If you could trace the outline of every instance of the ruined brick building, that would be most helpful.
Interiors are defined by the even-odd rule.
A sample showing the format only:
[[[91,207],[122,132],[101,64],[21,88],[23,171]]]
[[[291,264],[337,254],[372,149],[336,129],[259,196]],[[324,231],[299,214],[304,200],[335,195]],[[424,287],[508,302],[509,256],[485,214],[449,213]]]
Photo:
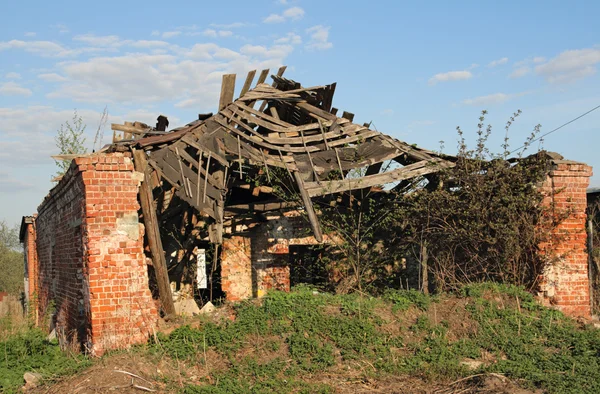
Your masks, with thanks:
[[[198,120],[180,128],[166,132],[167,120],[161,116],[155,128],[139,123],[113,124],[114,142],[97,153],[72,157],[71,167],[39,206],[37,215],[23,218],[21,236],[25,249],[29,303],[40,317],[45,315],[62,339],[77,343],[92,354],[143,342],[154,332],[160,314],[176,313],[174,299],[193,297],[207,299],[223,297],[230,302],[263,295],[271,289],[288,290],[300,247],[330,241],[322,231],[312,202],[319,200],[333,203],[336,193],[372,188],[393,182],[399,187],[413,178],[424,177],[454,165],[454,158],[412,146],[352,121],[354,115],[345,111],[340,118],[331,104],[336,84],[306,88],[284,77],[282,66],[269,85],[264,83],[270,70],[264,70],[251,90],[255,72],[249,73],[235,101],[235,75],[224,75],[218,114],[200,115]],[[574,236],[560,245],[550,245],[561,252],[570,251],[560,266],[545,279],[543,291],[547,299],[569,314],[585,316],[590,315],[585,242],[585,192],[592,168],[580,163],[556,160],[545,187],[564,191],[552,195],[554,202],[574,207],[574,213],[563,225]],[[285,201],[275,195],[271,187],[257,184],[258,177],[269,179],[284,173],[287,186],[299,194],[300,202]],[[365,169],[361,177],[347,177],[351,169]],[[398,164],[386,170],[381,164],[391,161]]]

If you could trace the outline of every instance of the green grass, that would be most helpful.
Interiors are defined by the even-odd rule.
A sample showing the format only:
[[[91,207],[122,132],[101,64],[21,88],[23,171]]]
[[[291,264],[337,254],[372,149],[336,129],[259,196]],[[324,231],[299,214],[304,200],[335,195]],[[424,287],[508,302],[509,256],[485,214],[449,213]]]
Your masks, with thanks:
[[[430,317],[431,304],[443,301],[415,291],[388,291],[381,299],[354,295],[335,296],[324,293],[314,294],[311,288],[301,287],[290,293],[272,293],[260,303],[247,302],[237,305],[237,319],[216,324],[208,321],[199,329],[182,326],[167,336],[159,336],[159,344],[152,345],[153,350],[174,358],[200,363],[204,348],[213,349],[229,360],[231,368],[213,373],[212,384],[188,386],[185,393],[226,393],[327,392],[334,389],[328,385],[302,382],[301,377],[315,375],[357,362],[372,365],[365,374],[375,378],[391,374],[408,374],[428,380],[452,380],[472,374],[489,372],[500,373],[519,381],[521,385],[542,388],[551,393],[600,393],[600,334],[598,330],[578,327],[575,322],[556,311],[539,306],[530,294],[517,287],[484,284],[465,288],[458,296],[463,298],[469,323],[474,327],[473,333],[457,337],[443,315],[436,324]],[[484,353],[492,355],[492,361],[485,364],[477,371],[470,371],[460,362],[466,358],[479,359]],[[383,328],[390,320],[382,312],[390,310],[396,323],[404,327],[393,335]],[[276,357],[239,356],[252,347],[255,354],[280,354]],[[412,318],[410,322],[407,313],[410,309]]]
[[[0,393],[17,393],[24,384],[23,376],[25,372],[36,372],[41,374],[46,381],[62,376],[72,374],[92,364],[88,359],[80,355],[68,354],[62,351],[57,343],[46,340],[46,336],[41,330],[31,328],[21,330],[4,340],[0,342]]]
[[[406,375],[441,384],[475,374],[495,373],[503,374],[525,387],[538,388],[550,393],[600,393],[600,331],[577,323],[558,312],[538,305],[532,295],[517,287],[491,284],[464,287],[458,294],[431,297],[415,291],[388,291],[378,298],[358,295],[335,295],[314,292],[311,287],[299,287],[290,293],[275,292],[260,301],[242,302],[235,306],[236,320],[214,321],[205,316],[198,329],[183,325],[167,335],[159,334],[157,340],[134,351],[141,357],[167,358],[190,366],[189,376],[199,369],[206,372],[201,379],[186,380],[186,369],[180,370],[184,380],[165,377],[167,386],[185,393],[333,393],[339,383]],[[91,363],[87,358],[62,353],[56,343],[49,343],[40,331],[28,328],[0,343],[0,392],[16,393],[23,382],[23,373],[27,371],[39,372],[47,379],[72,374]],[[484,363],[476,370],[468,370],[461,362],[466,359],[480,360]]]

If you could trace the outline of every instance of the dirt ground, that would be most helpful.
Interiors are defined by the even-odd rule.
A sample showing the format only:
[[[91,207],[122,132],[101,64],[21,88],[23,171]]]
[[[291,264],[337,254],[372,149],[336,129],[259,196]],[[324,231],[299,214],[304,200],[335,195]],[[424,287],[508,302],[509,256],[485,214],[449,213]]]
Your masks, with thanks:
[[[144,392],[165,393],[178,393],[188,384],[210,383],[206,380],[207,372],[203,366],[191,366],[165,359],[153,360],[147,356],[143,357],[135,353],[122,353],[104,357],[98,363],[76,375],[42,386],[24,391],[30,394],[62,394],[66,393],[81,394],[114,393],[139,394]],[[367,379],[353,371],[345,373],[341,370],[305,377],[312,383],[324,383],[334,388],[336,393],[391,393],[437,394],[480,393],[530,394],[539,394],[543,392],[525,390],[501,375],[477,375],[457,381],[444,383],[428,382],[411,376],[390,376],[379,379]],[[216,354],[207,354],[207,358],[216,361],[211,365],[218,366],[218,360],[214,360]]]

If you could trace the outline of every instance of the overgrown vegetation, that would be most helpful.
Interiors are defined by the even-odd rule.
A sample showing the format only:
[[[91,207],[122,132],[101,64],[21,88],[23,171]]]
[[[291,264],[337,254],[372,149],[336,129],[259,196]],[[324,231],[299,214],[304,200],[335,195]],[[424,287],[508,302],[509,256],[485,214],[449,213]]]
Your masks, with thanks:
[[[389,291],[380,299],[353,294],[333,296],[302,287],[291,293],[272,293],[260,303],[248,302],[237,305],[235,321],[205,322],[200,328],[180,327],[167,336],[161,335],[151,348],[154,353],[208,367],[212,360],[206,357],[207,352],[215,352],[225,359],[228,367],[215,369],[205,377],[204,383],[186,386],[185,393],[264,393],[287,392],[318,393],[334,392],[331,382],[334,376],[342,380],[363,379],[384,379],[388,376],[404,375],[444,384],[472,375],[500,374],[516,381],[524,387],[545,389],[550,393],[594,393],[600,391],[600,331],[590,328],[582,328],[559,312],[539,306],[531,295],[519,287],[493,284],[479,284],[463,288],[457,298],[444,296],[434,298],[417,291]],[[480,365],[474,369],[466,367],[465,360],[478,360]]]
[[[380,297],[370,297],[358,294],[332,295],[303,285],[289,293],[273,292],[263,299],[243,302],[234,307],[234,319],[228,318],[228,307],[191,325],[181,326],[167,335],[159,334],[150,344],[134,349],[135,358],[151,365],[159,359],[175,366],[176,375],[166,375],[162,372],[143,374],[144,386],[168,392],[199,393],[332,393],[341,388],[397,387],[405,381],[418,382],[425,388],[451,388],[458,391],[475,387],[491,376],[501,377],[514,387],[515,383],[526,389],[541,389],[549,393],[596,393],[600,391],[600,330],[578,324],[558,311],[542,307],[521,287],[484,283],[463,287],[455,294],[427,295],[415,290],[388,290]],[[8,338],[0,339],[0,392],[15,393],[23,386],[23,372],[39,372],[47,384],[61,376],[74,374],[93,363],[83,356],[61,352],[57,343],[47,341],[42,331],[23,327]],[[102,365],[116,353],[100,359],[97,364]],[[8,320],[2,320],[3,329],[10,330]]]
[[[483,111],[477,126],[475,148],[469,148],[463,131],[458,127],[458,148],[454,167],[423,177],[401,181],[384,189],[366,188],[315,199],[320,225],[330,241],[321,254],[320,262],[329,274],[328,280],[338,292],[365,291],[377,294],[385,287],[441,291],[460,287],[466,284],[487,281],[520,285],[533,289],[544,267],[554,256],[540,252],[539,245],[552,239],[552,231],[570,212],[543,205],[544,192],[540,187],[548,172],[549,160],[544,150],[523,159],[523,153],[536,139],[541,127],[536,126],[515,158],[510,159],[509,129],[521,112],[516,112],[505,125],[506,134],[501,153],[494,153],[488,146],[493,127],[484,125],[487,111]],[[302,205],[302,201],[285,171],[270,169],[271,177],[262,176],[256,183],[271,183],[279,198]],[[354,173],[344,174],[347,179],[366,174],[371,168],[364,168]],[[341,179],[342,173],[334,171],[328,174],[328,179]],[[356,160],[364,160],[358,154],[360,144],[356,144]],[[382,168],[390,167],[399,164],[387,162]]]
[[[17,225],[11,226],[4,221],[0,221],[0,292],[6,292],[18,296],[23,289],[24,285],[23,276],[24,278],[24,269],[23,254],[19,251],[20,247],[18,231],[19,227]]]
[[[500,154],[491,153],[487,144],[492,130],[491,125],[484,128],[485,110],[478,125],[475,149],[469,149],[462,131],[458,129],[459,140],[456,166],[441,173],[430,181],[428,187],[407,196],[401,210],[403,219],[395,230],[410,235],[411,242],[427,247],[429,271],[432,275],[439,290],[456,288],[468,283],[488,281],[526,286],[529,290],[534,287],[543,268],[552,256],[540,254],[538,246],[552,238],[552,230],[568,212],[555,210],[550,214],[551,207],[543,205],[544,193],[539,187],[545,178],[548,170],[548,158],[543,151],[524,159],[519,156],[516,160],[507,160],[509,155],[508,130],[520,112],[515,113],[506,126],[506,137],[503,146],[504,152]],[[538,125],[524,145],[529,146],[539,131]],[[411,245],[400,245],[407,249]]]
[[[16,327],[12,316],[8,316],[0,319],[0,392],[9,394],[21,392],[21,388],[24,383],[23,378],[24,372],[33,372],[41,374],[45,382],[51,382],[61,376],[72,374],[90,365],[91,361],[82,355],[66,353],[61,350],[57,341],[48,341],[42,330],[24,325]],[[10,336],[2,335],[9,332]]]

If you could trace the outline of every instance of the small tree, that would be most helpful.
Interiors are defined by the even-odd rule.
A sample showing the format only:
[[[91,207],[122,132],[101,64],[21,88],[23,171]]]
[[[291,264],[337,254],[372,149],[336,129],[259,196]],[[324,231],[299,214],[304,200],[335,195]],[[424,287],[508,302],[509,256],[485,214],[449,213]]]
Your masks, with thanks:
[[[60,127],[55,138],[56,145],[61,155],[70,154],[83,154],[87,152],[87,150],[84,145],[86,140],[84,134],[86,127],[81,116],[78,115],[77,110],[75,110],[71,122],[67,121],[63,124]],[[58,170],[56,176],[62,176],[67,171],[71,163],[71,160],[67,160],[61,161],[55,160]]]
[[[23,288],[24,280],[24,266],[23,255],[19,250],[18,225],[12,226],[7,225],[5,221],[0,221],[0,273],[0,291],[5,291],[9,293],[17,295]]]

